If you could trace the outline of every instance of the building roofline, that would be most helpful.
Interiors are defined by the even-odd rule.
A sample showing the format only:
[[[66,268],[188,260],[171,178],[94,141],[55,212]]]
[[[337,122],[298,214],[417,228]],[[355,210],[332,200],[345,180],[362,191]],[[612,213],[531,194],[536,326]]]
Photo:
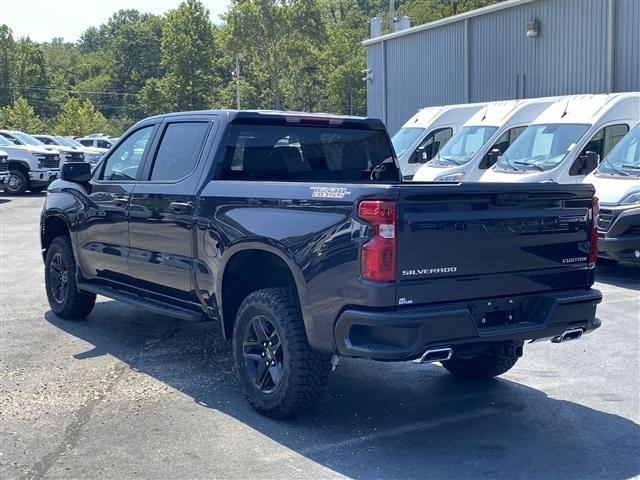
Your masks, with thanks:
[[[419,32],[439,27],[471,18],[522,5],[530,3],[537,0],[505,0],[505,1],[484,7],[472,10],[452,16],[396,32],[390,33],[362,41],[362,45],[366,46],[378,43]]]

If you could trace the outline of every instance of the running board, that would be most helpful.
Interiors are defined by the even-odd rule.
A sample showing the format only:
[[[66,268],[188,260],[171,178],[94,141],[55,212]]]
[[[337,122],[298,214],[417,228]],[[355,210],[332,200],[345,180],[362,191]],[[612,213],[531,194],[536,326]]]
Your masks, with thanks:
[[[145,298],[126,291],[115,289],[107,286],[84,283],[78,284],[79,290],[101,295],[119,301],[143,308],[156,313],[162,315],[187,321],[199,322],[212,320],[203,314],[187,309],[152,299]]]

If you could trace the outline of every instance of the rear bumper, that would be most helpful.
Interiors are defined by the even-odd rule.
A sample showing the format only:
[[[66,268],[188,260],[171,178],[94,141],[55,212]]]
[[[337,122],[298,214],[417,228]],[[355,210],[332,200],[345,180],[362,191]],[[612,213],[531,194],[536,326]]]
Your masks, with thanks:
[[[529,340],[538,340],[550,338],[560,335],[569,328],[582,328],[585,333],[598,328],[602,322],[595,316],[597,304],[603,299],[601,293],[594,289],[586,289],[547,294],[507,297],[428,307],[412,307],[387,311],[345,310],[336,323],[334,332],[336,347],[340,355],[391,361],[402,361],[416,358],[428,348],[440,346],[463,349],[473,349],[475,345],[514,343],[519,344]]]

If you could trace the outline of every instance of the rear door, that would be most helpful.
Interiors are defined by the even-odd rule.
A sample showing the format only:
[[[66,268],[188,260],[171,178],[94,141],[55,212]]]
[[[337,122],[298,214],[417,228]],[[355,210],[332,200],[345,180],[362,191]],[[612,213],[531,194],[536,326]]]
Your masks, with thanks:
[[[469,183],[460,185],[401,185],[398,203],[398,299],[405,298],[402,302],[415,304],[477,298],[569,288],[583,285],[589,249],[592,187],[587,185]]]
[[[194,300],[192,289],[193,255],[193,232],[197,190],[202,183],[202,177],[209,173],[202,171],[209,139],[217,123],[211,116],[196,117],[190,115],[187,119],[170,119],[161,125],[156,148],[147,160],[141,180],[137,185],[133,194],[130,209],[130,246],[129,267],[139,286],[158,294],[187,301]]]

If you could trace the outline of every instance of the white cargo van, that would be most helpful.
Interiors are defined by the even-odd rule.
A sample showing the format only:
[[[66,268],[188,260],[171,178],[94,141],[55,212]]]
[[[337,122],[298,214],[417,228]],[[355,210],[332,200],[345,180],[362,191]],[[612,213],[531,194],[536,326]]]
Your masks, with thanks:
[[[393,136],[392,141],[397,156],[404,180],[411,180],[420,166],[433,158],[438,152],[471,116],[484,106],[484,103],[428,107],[420,110]]]
[[[640,262],[640,124],[637,124],[610,152],[595,171],[586,177],[585,182],[593,184],[596,189],[596,195],[600,200],[600,212],[597,219],[597,225],[599,237],[599,257],[614,261],[625,261]]]
[[[534,121],[503,154],[494,166],[481,177],[482,182],[529,182],[552,181],[560,183],[580,183],[627,133],[640,119],[640,92],[627,93],[588,95],[577,95],[558,100],[538,117]]]
[[[443,181],[447,182],[478,181],[487,170],[496,163],[497,159],[537,116],[556,101],[557,97],[495,102],[490,103],[473,115],[440,152],[428,163],[420,167],[414,177],[414,181]]]

